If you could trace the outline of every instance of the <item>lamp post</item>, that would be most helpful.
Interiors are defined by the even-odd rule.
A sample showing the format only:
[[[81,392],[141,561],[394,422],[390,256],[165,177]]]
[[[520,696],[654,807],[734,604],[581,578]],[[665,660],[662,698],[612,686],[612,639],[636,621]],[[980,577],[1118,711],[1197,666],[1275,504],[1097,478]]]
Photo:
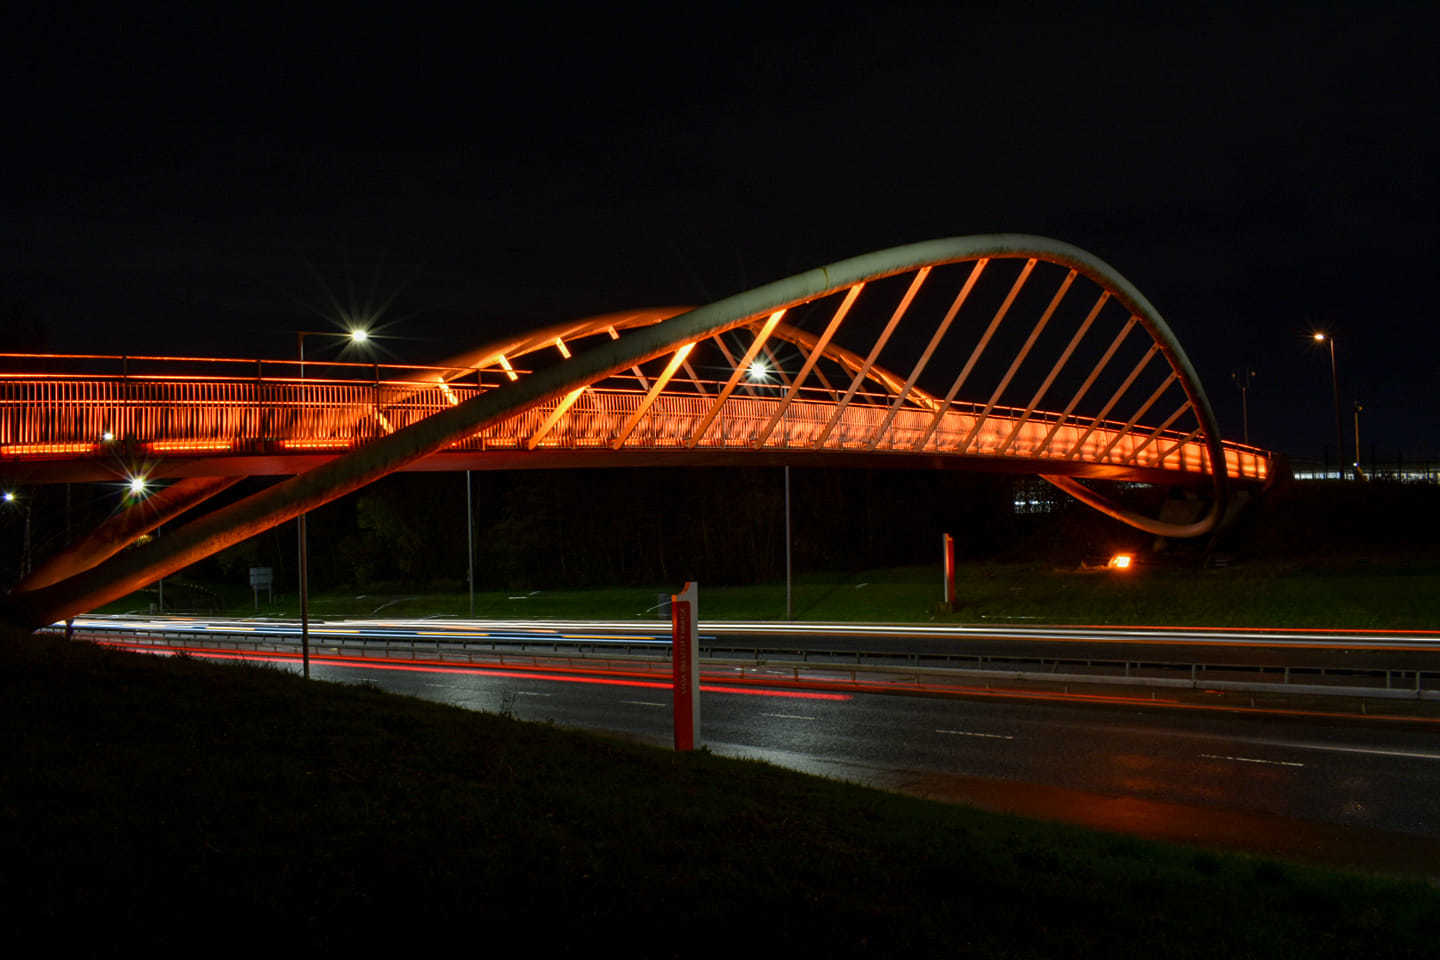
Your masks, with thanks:
[[[310,676],[310,667],[308,625],[308,546],[307,513],[302,511],[297,518],[298,570],[302,657],[302,673],[307,680]],[[299,364],[299,379],[304,381],[304,344],[306,336],[344,337],[357,344],[368,342],[368,332],[361,328],[354,328],[345,333],[333,331],[297,331],[297,344]]]
[[[469,616],[474,619],[474,567],[473,520],[471,471],[465,471],[466,493],[467,535],[467,578],[469,597]]]
[[[784,468],[785,518],[785,532],[786,540],[785,547],[786,569],[786,621],[793,620],[792,577],[792,542],[790,496],[790,468],[787,464]]]
[[[1249,444],[1248,425],[1248,391],[1251,380],[1255,375],[1255,371],[1247,367],[1243,372],[1232,371],[1232,379],[1240,390],[1242,398],[1242,411],[1243,439],[1245,443]]]
[[[792,557],[791,509],[790,482],[790,468],[788,464],[783,467],[784,485],[786,592],[786,621],[793,620]],[[769,380],[769,368],[763,360],[757,359],[751,363],[747,371],[748,379],[754,383],[763,383]]]
[[[1359,415],[1363,410],[1363,404],[1356,400],[1353,405],[1355,451],[1354,466],[1357,478],[1364,479],[1364,475],[1359,465],[1360,457],[1360,440]],[[1374,466],[1372,455],[1372,470]]]
[[[23,541],[19,574],[19,579],[23,580],[28,574],[31,566],[31,503],[28,497],[22,498],[10,489],[3,492],[3,502],[7,504],[14,504],[23,510]]]
[[[1335,448],[1337,463],[1341,477],[1343,477],[1343,468],[1339,468],[1343,446],[1337,372],[1334,336],[1321,332],[1314,332],[1313,339],[1317,342],[1323,342],[1328,344],[1331,364],[1336,444]]]

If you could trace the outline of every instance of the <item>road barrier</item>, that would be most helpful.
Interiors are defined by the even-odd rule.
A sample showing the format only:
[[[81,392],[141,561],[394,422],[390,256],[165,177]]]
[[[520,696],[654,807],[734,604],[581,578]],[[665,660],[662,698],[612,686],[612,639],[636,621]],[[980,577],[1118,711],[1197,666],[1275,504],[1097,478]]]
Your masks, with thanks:
[[[701,662],[708,677],[720,675],[783,682],[888,679],[890,688],[980,679],[1071,685],[1120,685],[1159,688],[1341,696],[1392,699],[1440,700],[1440,671],[1403,668],[1203,663],[1193,661],[1004,656],[956,653],[911,653],[712,645],[700,647]],[[669,643],[650,640],[612,641],[554,638],[395,637],[391,638],[338,637],[312,633],[312,657],[333,660],[391,659],[451,664],[612,669],[669,675]],[[88,628],[75,630],[74,639],[176,652],[246,652],[287,658],[297,650],[297,642],[284,631],[240,633]]]

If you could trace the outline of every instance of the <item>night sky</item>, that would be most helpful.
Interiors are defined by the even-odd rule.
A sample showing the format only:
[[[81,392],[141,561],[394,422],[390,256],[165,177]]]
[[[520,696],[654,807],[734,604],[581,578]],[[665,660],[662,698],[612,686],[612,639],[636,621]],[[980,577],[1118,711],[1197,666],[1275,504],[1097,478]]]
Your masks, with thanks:
[[[1437,42],[1421,5],[1351,4],[1177,21],[1171,14],[1056,16],[1037,7],[997,4],[846,12],[820,5],[803,18],[674,15],[471,13],[462,19],[392,16],[188,12],[182,21],[128,4],[103,17],[50,11],[11,15],[13,52],[6,57],[3,348],[290,357],[296,328],[322,329],[328,296],[356,310],[386,302],[384,347],[394,359],[428,362],[513,330],[626,307],[707,301],[804,269],[900,243],[973,233],[1026,232],[1062,239],[1098,254],[1137,285],[1169,321],[1197,366],[1228,435],[1240,437],[1240,402],[1230,371],[1252,367],[1251,434],[1256,442],[1315,459],[1333,435],[1328,359],[1308,337],[1316,327],[1336,334],[1348,439],[1350,402],[1363,400],[1362,438],[1382,459],[1440,457],[1436,194]]]

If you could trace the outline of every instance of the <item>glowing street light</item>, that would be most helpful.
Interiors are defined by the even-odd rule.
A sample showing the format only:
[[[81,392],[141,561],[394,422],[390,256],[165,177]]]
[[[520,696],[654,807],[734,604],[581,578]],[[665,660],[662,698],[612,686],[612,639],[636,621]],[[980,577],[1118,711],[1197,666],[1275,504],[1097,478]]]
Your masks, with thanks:
[[[758,360],[754,360],[750,365],[748,369],[748,376],[751,381],[756,382],[764,382],[768,380],[769,371],[767,366],[764,361]]]
[[[130,478],[128,482],[128,490],[132,496],[143,496],[147,490],[148,484],[145,477],[136,475]]]
[[[316,336],[347,339],[353,344],[366,344],[369,340],[369,333],[365,328],[356,327],[343,332],[339,331],[316,331],[310,330],[296,331],[297,339],[298,357],[300,365],[300,374],[303,379],[305,358],[304,344],[306,336]]]
[[[3,500],[7,503],[13,503],[16,499],[16,494],[12,491],[5,491],[3,494]]]
[[[1337,470],[1343,477],[1343,468],[1339,466],[1343,461],[1343,445],[1340,408],[1338,389],[1338,378],[1335,349],[1335,341],[1332,335],[1317,331],[1313,333],[1313,339],[1317,342],[1328,343],[1331,363],[1335,429]]]
[[[307,514],[303,512],[297,516],[298,590],[300,604],[302,673],[307,680],[310,675],[308,592],[308,545]],[[303,381],[305,374],[304,342],[306,336],[346,337],[354,344],[366,344],[369,338],[368,331],[360,327],[354,327],[343,333],[336,331],[296,331],[299,363],[299,376]]]
[[[1112,570],[1125,571],[1131,569],[1133,564],[1133,555],[1126,553],[1119,553],[1110,558],[1108,565]]]

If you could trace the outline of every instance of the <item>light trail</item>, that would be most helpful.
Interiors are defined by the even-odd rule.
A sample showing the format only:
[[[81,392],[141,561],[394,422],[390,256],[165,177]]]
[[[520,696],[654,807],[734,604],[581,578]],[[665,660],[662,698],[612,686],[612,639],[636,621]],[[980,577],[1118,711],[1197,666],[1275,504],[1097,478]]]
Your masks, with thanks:
[[[1291,647],[1314,649],[1370,649],[1426,651],[1440,650],[1440,630],[1351,628],[1326,629],[1277,627],[1248,628],[1078,625],[1017,626],[995,625],[868,624],[832,622],[711,621],[701,621],[702,641],[731,636],[760,637],[827,636],[841,638],[988,639],[1069,643]],[[348,619],[327,621],[324,627],[311,627],[311,634],[404,638],[414,637],[499,640],[580,640],[597,643],[669,645],[669,628],[661,623],[594,620],[452,620],[439,618],[419,620]],[[282,622],[108,617],[92,616],[76,618],[75,626],[101,630],[142,629],[177,631],[243,631],[288,636],[298,633],[298,623]]]
[[[635,687],[668,690],[673,688],[672,682],[632,678],[644,675],[603,669],[560,668],[534,668],[527,670],[473,666],[431,661],[395,661],[358,657],[310,656],[310,664],[342,668],[497,677],[592,685]],[[98,641],[101,645],[142,653],[165,656],[183,654],[197,658],[296,665],[300,660],[299,654],[275,653],[255,653],[194,647],[157,647],[120,641]],[[811,700],[845,701],[852,699],[851,693],[805,689],[776,689],[773,683],[738,685],[733,679],[725,685],[701,682],[701,692]]]
[[[982,699],[1141,707],[1161,710],[1262,716],[1353,719],[1363,716],[1369,721],[1440,726],[1440,717],[1376,713],[1355,714],[1341,711],[1186,702],[1167,697],[1046,690],[933,682],[896,683],[855,678],[844,680],[775,675],[753,680],[713,670],[708,673],[713,683],[701,683],[704,692],[778,696],[802,699],[849,699],[853,693],[876,693],[907,696],[932,695]],[[441,660],[409,660],[402,663],[373,657],[314,654],[310,658],[312,664],[411,672],[462,673],[670,689],[670,682],[649,679],[654,673],[586,667],[531,667],[532,673],[503,668],[474,667]],[[204,658],[292,664],[300,661],[299,652],[246,653],[241,651],[173,646],[161,647],[138,642],[100,639],[93,642],[137,652],[167,655],[179,652]],[[721,686],[713,682],[722,678],[729,685]],[[119,631],[123,628],[112,624],[109,629]]]

